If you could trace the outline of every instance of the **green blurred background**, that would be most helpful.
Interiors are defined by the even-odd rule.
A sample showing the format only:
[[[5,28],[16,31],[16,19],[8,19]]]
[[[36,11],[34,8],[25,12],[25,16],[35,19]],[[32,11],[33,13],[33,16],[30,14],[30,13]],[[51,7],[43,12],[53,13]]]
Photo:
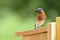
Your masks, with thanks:
[[[41,27],[46,27],[47,23],[50,22],[54,22],[56,17],[59,16],[60,16],[60,7],[59,3],[60,5],[60,0],[0,0],[0,40],[22,40],[22,37],[17,37],[15,36],[15,32],[16,32],[20,31],[18,32],[29,30],[33,30],[34,29],[35,19],[36,15],[35,10],[40,7],[44,9],[45,12],[47,17],[46,20],[44,24],[45,25]]]

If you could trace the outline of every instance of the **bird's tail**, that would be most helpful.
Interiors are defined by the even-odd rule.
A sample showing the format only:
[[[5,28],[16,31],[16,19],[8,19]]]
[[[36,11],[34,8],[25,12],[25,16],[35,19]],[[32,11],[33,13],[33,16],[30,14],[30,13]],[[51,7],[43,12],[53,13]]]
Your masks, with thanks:
[[[38,25],[36,23],[34,26],[34,29],[37,29],[38,27]]]

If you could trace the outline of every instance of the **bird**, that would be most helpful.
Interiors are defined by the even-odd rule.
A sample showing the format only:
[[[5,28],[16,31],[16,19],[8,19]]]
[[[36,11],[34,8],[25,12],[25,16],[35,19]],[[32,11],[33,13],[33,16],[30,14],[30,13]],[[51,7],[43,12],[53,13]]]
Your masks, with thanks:
[[[37,13],[36,20],[36,22],[34,26],[34,29],[36,29],[40,26],[44,24],[46,17],[46,15],[43,9],[42,8],[38,8],[34,11]]]

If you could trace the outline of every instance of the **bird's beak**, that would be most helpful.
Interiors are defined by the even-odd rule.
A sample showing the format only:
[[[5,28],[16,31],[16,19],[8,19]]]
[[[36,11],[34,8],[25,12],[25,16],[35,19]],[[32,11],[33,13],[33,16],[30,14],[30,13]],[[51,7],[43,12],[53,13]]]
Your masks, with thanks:
[[[37,10],[34,12],[42,12],[38,10]]]
[[[37,12],[38,12],[38,10],[34,11]]]

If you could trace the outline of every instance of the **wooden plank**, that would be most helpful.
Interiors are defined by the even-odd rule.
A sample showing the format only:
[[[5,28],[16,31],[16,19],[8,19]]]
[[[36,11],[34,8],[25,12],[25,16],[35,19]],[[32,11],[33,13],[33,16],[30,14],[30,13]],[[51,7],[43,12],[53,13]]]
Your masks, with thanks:
[[[33,39],[32,35],[28,36],[23,36],[23,40],[33,40]]]
[[[48,33],[47,38],[49,40],[51,40],[51,23],[48,23],[47,26],[47,35]]]
[[[47,32],[47,28],[38,28],[40,29],[32,30],[21,32],[16,32],[15,35],[18,36],[30,35],[35,34],[46,32]]]
[[[56,34],[55,36],[56,32],[55,29],[56,31],[56,22],[51,22],[51,40],[56,40],[55,38]]]
[[[60,40],[60,17],[56,17],[56,40]]]
[[[47,33],[40,33],[42,34],[38,33],[40,34],[28,35],[23,36],[23,40],[47,40]]]
[[[55,40],[55,36],[56,32],[55,30],[56,26],[56,22],[50,22],[52,23],[48,23],[47,27],[48,33],[48,40]]]
[[[33,35],[33,40],[47,40],[47,33],[43,33],[39,34]]]

